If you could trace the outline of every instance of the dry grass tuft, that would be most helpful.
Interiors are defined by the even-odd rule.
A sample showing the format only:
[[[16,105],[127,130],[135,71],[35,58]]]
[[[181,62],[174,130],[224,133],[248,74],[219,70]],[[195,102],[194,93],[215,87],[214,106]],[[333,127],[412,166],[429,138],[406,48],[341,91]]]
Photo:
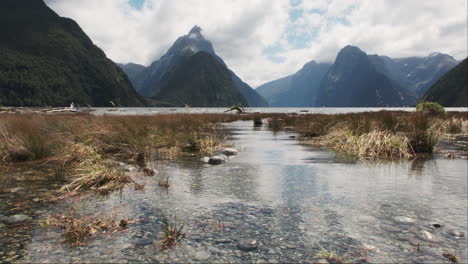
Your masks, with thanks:
[[[128,225],[131,221],[125,219],[117,220],[107,217],[98,218],[90,217],[85,217],[77,215],[74,210],[72,210],[66,214],[59,214],[50,216],[42,222],[42,225],[46,227],[58,227],[64,230],[63,236],[68,244],[75,247],[85,245],[88,239],[102,233],[115,232],[126,229]]]
[[[183,232],[184,224],[178,224],[177,219],[178,218],[174,218],[174,221],[170,221],[167,217],[163,215],[162,217],[163,229],[163,237],[161,241],[159,243],[160,247],[164,249],[168,249],[173,247],[179,243],[179,241],[185,238],[185,234]]]

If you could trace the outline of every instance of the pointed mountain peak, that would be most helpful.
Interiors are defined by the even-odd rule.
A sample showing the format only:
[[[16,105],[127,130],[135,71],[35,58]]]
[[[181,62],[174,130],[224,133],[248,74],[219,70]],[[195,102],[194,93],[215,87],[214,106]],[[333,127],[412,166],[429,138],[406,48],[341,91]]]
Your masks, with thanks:
[[[341,52],[350,53],[364,53],[361,49],[355,46],[348,45],[344,47],[340,52],[341,54]]]
[[[196,25],[190,30],[189,34],[200,34],[202,30],[203,29]]]

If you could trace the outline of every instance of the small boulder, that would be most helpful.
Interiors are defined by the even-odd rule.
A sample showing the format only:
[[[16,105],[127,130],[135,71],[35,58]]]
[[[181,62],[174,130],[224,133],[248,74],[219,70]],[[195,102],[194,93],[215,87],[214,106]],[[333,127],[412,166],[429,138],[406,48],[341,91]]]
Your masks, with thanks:
[[[258,245],[259,245],[258,241],[254,239],[243,239],[239,241],[237,246],[238,248],[239,249],[243,251],[252,251],[258,249]]]
[[[199,160],[204,163],[209,163],[210,157],[204,157]]]
[[[452,236],[459,238],[463,237],[465,236],[464,232],[458,231],[459,230],[450,229],[446,231],[448,232],[447,233]]]
[[[2,216],[0,219],[2,221],[7,224],[18,224],[27,221],[31,219],[29,216],[22,214],[15,214],[17,215],[7,216],[8,217]]]
[[[217,165],[225,163],[226,160],[222,157],[218,156],[214,156],[210,158],[209,157],[209,161],[208,163],[212,165]]]
[[[225,148],[222,153],[227,156],[231,156],[236,155],[238,154],[238,150],[231,148]]]

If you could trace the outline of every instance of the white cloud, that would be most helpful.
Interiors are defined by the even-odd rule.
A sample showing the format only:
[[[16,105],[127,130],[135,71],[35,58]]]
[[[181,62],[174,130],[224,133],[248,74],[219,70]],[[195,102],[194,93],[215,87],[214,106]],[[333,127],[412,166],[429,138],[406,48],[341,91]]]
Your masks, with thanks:
[[[303,0],[297,7],[284,0],[146,0],[142,10],[132,9],[127,0],[46,0],[47,4],[59,14],[76,20],[93,41],[106,52],[109,57],[118,63],[134,62],[147,65],[159,58],[178,37],[187,33],[193,25],[200,25],[204,29],[203,34],[212,41],[215,50],[242,79],[254,87],[266,82],[296,72],[309,60],[324,61],[333,61],[338,51],[347,44],[358,46],[369,54],[377,53],[393,57],[424,56],[434,51],[447,53],[460,60],[467,56],[467,4],[466,0],[314,0]],[[285,58],[279,62],[271,61],[272,54],[265,54],[265,49],[274,46],[282,47],[273,56]],[[292,22],[288,13],[293,9],[303,9],[302,16]],[[291,43],[294,36],[304,42],[300,49]],[[313,36],[302,40],[301,35]]]

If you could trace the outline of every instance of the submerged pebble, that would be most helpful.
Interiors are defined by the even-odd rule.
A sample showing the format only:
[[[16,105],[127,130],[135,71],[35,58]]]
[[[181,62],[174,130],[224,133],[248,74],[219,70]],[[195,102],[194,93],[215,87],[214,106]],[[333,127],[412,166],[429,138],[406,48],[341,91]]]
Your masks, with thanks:
[[[447,233],[450,235],[458,238],[463,237],[465,236],[464,232],[458,231],[459,230],[450,229],[446,231],[448,232]]]
[[[405,224],[412,224],[416,222],[416,219],[408,217],[402,216],[396,216],[398,217],[394,217],[393,219],[396,223]]]
[[[258,247],[258,241],[254,239],[243,239],[239,241],[237,246],[238,248],[239,249],[243,251],[252,251],[257,249]]]
[[[0,221],[1,221],[7,224],[18,224],[27,221],[31,219],[32,218],[28,216],[23,214],[15,214],[17,215],[7,216],[0,216]]]

